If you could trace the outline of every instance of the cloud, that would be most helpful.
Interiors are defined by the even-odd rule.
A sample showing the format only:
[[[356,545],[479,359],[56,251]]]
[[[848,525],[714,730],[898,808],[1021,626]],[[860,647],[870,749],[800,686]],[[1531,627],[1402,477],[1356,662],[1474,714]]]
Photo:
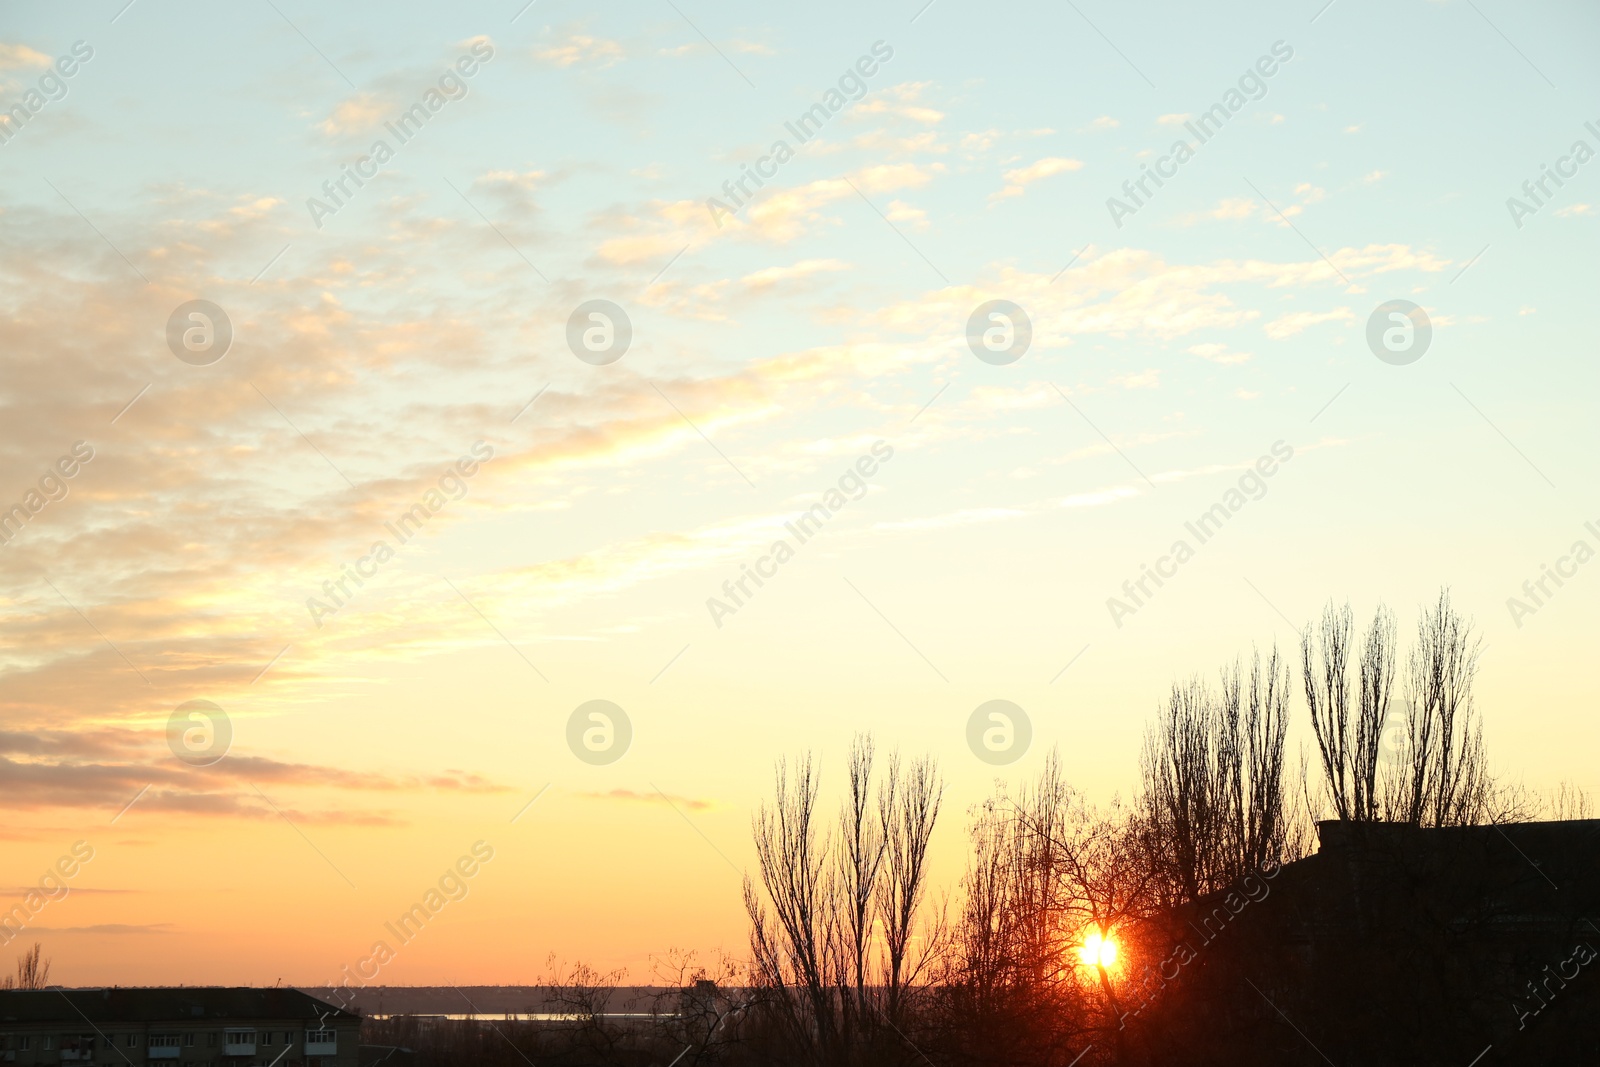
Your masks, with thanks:
[[[1584,216],[1594,214],[1594,208],[1586,203],[1577,203],[1559,208],[1555,213],[1559,217],[1569,217]]]
[[[1320,202],[1325,198],[1325,190],[1304,182],[1296,185],[1292,193],[1298,199],[1298,203],[1280,203],[1276,212],[1267,207],[1262,208],[1262,218],[1282,228],[1290,227],[1289,219],[1302,215],[1306,206]]]
[[[1156,121],[1159,125],[1168,126],[1181,126],[1192,118],[1191,113],[1170,113],[1159,116]]]
[[[849,269],[849,264],[836,259],[807,259],[785,267],[764,268],[742,277],[741,282],[751,292],[765,292],[784,282],[805,278],[819,273],[844,271]]]
[[[1225,198],[1210,213],[1211,217],[1219,219],[1236,219],[1248,217],[1256,207],[1254,201],[1248,198]]]
[[[967,526],[1023,517],[1030,513],[1028,509],[1017,508],[985,507],[965,509],[940,515],[926,516],[911,519],[879,522],[872,525],[872,529],[877,532],[924,531],[962,526]]]
[[[943,172],[945,168],[941,162],[924,165],[905,163],[874,165],[857,170],[853,180],[866,192],[882,192],[921,187],[930,182],[935,174]]]
[[[960,405],[964,412],[981,418],[1025,410],[1035,410],[1060,404],[1059,394],[1043,382],[1032,382],[1027,385],[1014,387],[980,386],[972,388]]]
[[[921,164],[906,162],[895,164],[879,164],[856,171],[848,182],[840,179],[822,179],[795,188],[780,190],[755,201],[745,210],[741,228],[751,235],[772,243],[788,243],[804,233],[808,225],[822,220],[821,207],[834,201],[856,197],[852,184],[864,194],[884,193],[923,187],[946,169],[943,163]]]
[[[908,222],[916,229],[926,229],[928,225],[926,211],[914,207],[901,200],[890,200],[886,217],[892,222]]]
[[[81,887],[74,885],[71,889],[72,894],[111,895],[122,895],[147,892],[143,889],[121,889]],[[22,886],[0,887],[0,897],[24,895],[28,893],[37,891],[38,886]]]
[[[618,42],[579,33],[569,33],[564,39],[554,44],[534,49],[533,54],[536,59],[559,68],[569,68],[581,63],[608,67],[624,58],[624,50]]]
[[[781,245],[801,237],[814,224],[824,222],[823,208],[836,201],[856,198],[856,189],[868,195],[923,187],[947,169],[942,162],[924,164],[908,162],[873,164],[850,173],[849,180],[838,178],[822,179],[796,186],[770,185],[742,204],[726,201],[738,214],[719,216],[723,225],[719,227],[704,202],[695,200],[651,201],[644,212],[615,215],[605,220],[608,229],[625,231],[601,240],[595,258],[612,265],[664,264],[686,246],[694,247],[720,238],[749,239]]]
[[[1056,174],[1080,170],[1083,165],[1081,161],[1062,157],[1046,157],[1027,166],[1006,171],[1004,177],[1008,184],[999,191],[990,195],[991,201],[1023,195],[1028,184]]]
[[[1191,353],[1220,364],[1231,365],[1245,362],[1252,358],[1251,353],[1233,352],[1228,350],[1228,346],[1221,343],[1209,342],[1191,346],[1186,350]]]
[[[1138,373],[1114,376],[1111,380],[1112,383],[1127,389],[1149,389],[1159,387],[1160,370],[1152,368]]]
[[[960,147],[971,155],[977,155],[988,151],[1002,135],[1001,131],[994,129],[985,131],[965,133],[961,138]]]
[[[1311,326],[1329,322],[1354,320],[1355,316],[1349,307],[1341,307],[1324,312],[1296,312],[1283,315],[1264,325],[1263,330],[1272,339],[1281,339],[1298,334]]]
[[[10,44],[0,41],[0,70],[35,69],[49,67],[52,61],[48,56],[22,44]]]
[[[1284,202],[1279,205],[1282,215],[1269,206],[1248,197],[1233,197],[1225,198],[1209,211],[1184,215],[1177,220],[1179,225],[1190,226],[1209,220],[1233,221],[1255,217],[1281,227],[1288,226],[1286,219],[1301,215],[1307,205],[1318,203],[1326,198],[1325,190],[1307,183],[1299,183],[1292,194],[1298,198],[1298,202]]]
[[[173,923],[162,923],[146,924],[106,923],[77,926],[59,927],[44,927],[28,926],[29,931],[42,935],[152,935],[169,933],[174,927]],[[83,891],[74,889],[74,893]]]
[[[328,117],[318,124],[318,128],[327,136],[340,136],[367,131],[381,122],[394,109],[391,104],[376,93],[362,92],[339,103]]]
[[[792,515],[775,507],[509,565],[443,548],[469,524],[571,506],[602,479],[618,491],[662,457],[689,456],[712,484],[738,481],[683,418],[687,416],[759,482],[768,471],[814,470],[819,456],[860,452],[849,433],[789,446],[753,445],[748,431],[807,409],[859,404],[869,425],[880,410],[875,392],[903,387],[927,400],[926,377],[960,353],[965,322],[975,304],[1002,295],[1029,308],[1038,352],[1130,337],[1198,344],[1282,311],[1275,297],[1290,289],[1304,314],[1335,308],[1343,283],[1321,258],[1178,260],[1141,248],[1093,248],[1052,286],[1054,271],[977,265],[969,282],[882,294],[830,283],[844,273],[822,255],[752,258],[722,275],[701,248],[714,241],[758,243],[828,225],[855,193],[837,177],[797,186],[790,210],[716,231],[699,201],[641,200],[568,220],[567,246],[543,229],[540,199],[553,178],[507,171],[480,175],[468,192],[494,229],[445,192],[373,203],[378,228],[329,228],[312,244],[294,243],[292,267],[249,281],[293,236],[294,224],[266,192],[168,189],[97,222],[151,279],[148,287],[63,205],[6,203],[0,345],[9,355],[1,390],[0,481],[11,500],[71,443],[70,427],[90,427],[97,458],[0,553],[0,702],[5,722],[0,795],[11,809],[93,808],[108,818],[149,785],[118,827],[155,812],[255,821],[278,818],[248,783],[254,780],[291,819],[393,826],[403,806],[499,790],[498,779],[386,766],[326,768],[319,757],[242,750],[205,772],[175,766],[160,734],[162,694],[206,693],[225,707],[274,707],[351,691],[382,665],[458,653],[499,640],[441,584],[441,569],[537,663],[554,609],[738,559]],[[596,376],[564,352],[559,332],[577,296],[565,282],[543,286],[517,251],[555,273],[556,252],[622,242],[583,264],[597,286],[640,286],[692,240],[695,245],[662,281],[663,315],[686,314],[702,289],[720,314],[744,301],[826,289],[840,335],[827,343],[771,341],[746,360],[694,361],[670,343],[648,351],[653,379],[682,416],[630,373]],[[497,454],[454,501],[320,629],[307,617],[306,599],[363,554],[470,443],[488,438]],[[132,362],[121,353],[150,350],[151,305],[173,307],[197,291],[230,309],[238,332],[222,373],[201,374],[169,357]],[[1407,245],[1325,249],[1349,279],[1439,271],[1445,261]],[[947,173],[936,166],[886,161],[850,174],[881,209]],[[942,400],[916,422],[919,441],[991,432],[972,411],[947,411]],[[508,421],[546,380],[553,383],[514,428]],[[1027,394],[983,403],[1033,403]]]
[[[923,92],[933,83],[929,82],[903,82],[880,90],[855,105],[852,111],[853,116],[888,115],[907,119],[918,123],[932,125],[943,121],[945,114],[920,102]]]
[[[510,790],[479,774],[457,770],[407,775],[356,771],[233,753],[207,768],[182,766],[164,750],[152,754],[148,732],[102,729],[93,733],[61,730],[0,732],[0,808],[95,807],[118,810],[137,794],[137,808],[264,817],[273,813],[272,804],[263,802],[259,785],[388,793],[449,792],[475,794],[502,794]],[[392,822],[388,816],[375,813],[317,810],[310,820],[367,824]]]
[[[936,131],[926,130],[910,135],[897,135],[884,130],[875,130],[853,137],[849,144],[859,150],[885,155],[939,154],[948,153],[950,145],[940,141]]]
[[[587,799],[633,803],[656,804],[698,811],[709,810],[715,806],[711,801],[672,795],[657,792],[643,793],[621,788],[617,788],[604,793],[592,792],[579,794]]]
[[[1207,212],[1186,215],[1179,221],[1186,226],[1204,220],[1235,220],[1247,218],[1258,211],[1258,205],[1253,199],[1245,197],[1232,197],[1221,200],[1216,207]]]

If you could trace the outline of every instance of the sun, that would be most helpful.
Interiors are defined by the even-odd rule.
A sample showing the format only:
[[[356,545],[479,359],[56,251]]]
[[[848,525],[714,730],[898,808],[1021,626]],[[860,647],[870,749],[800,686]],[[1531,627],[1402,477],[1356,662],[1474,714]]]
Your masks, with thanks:
[[[1118,948],[1115,941],[1098,931],[1092,931],[1086,938],[1084,943],[1079,949],[1079,955],[1084,964],[1106,968],[1113,966],[1117,958]]]

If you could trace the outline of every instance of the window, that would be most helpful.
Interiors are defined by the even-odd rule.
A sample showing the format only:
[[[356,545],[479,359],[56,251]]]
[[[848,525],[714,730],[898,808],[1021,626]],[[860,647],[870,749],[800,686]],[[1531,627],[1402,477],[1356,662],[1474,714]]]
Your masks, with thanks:
[[[137,1047],[138,1041],[138,1035],[129,1033],[131,1034],[126,1035],[125,1042],[126,1047],[131,1048]]]
[[[217,1043],[217,1036],[215,1032],[209,1032],[207,1035],[207,1043],[208,1047],[214,1047]]]
[[[193,1047],[194,1043],[194,1033],[185,1033],[183,1036],[183,1043],[184,1047]]]
[[[179,1035],[167,1034],[152,1034],[148,1040],[148,1048],[177,1048],[181,1046],[181,1040]]]
[[[31,1050],[31,1036],[23,1035],[18,1038],[18,1046],[19,1050]]]
[[[323,1030],[310,1030],[306,1031],[306,1041],[308,1044],[319,1043],[331,1044],[336,1042],[336,1033],[332,1030],[325,1029]]]
[[[54,1035],[46,1035],[42,1037],[41,1048],[44,1050],[50,1050],[54,1048]]]

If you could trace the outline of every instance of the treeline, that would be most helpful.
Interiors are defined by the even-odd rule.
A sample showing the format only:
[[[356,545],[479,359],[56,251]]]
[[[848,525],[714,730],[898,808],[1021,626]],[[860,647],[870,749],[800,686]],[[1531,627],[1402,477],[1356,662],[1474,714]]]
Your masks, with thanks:
[[[675,956],[655,979],[672,989],[641,1010],[618,1005],[608,992],[620,979],[574,969],[551,993],[573,1007],[570,1019],[539,1024],[443,1025],[425,1032],[374,1029],[373,1039],[417,1048],[422,1063],[684,1065],[1082,1065],[1185,1062],[1212,1021],[1167,990],[1166,968],[1182,969],[1183,908],[1221,894],[1249,900],[1284,865],[1311,852],[1317,819],[1400,822],[1429,827],[1526,820],[1545,807],[1558,817],[1587,816],[1587,798],[1566,788],[1548,803],[1489,774],[1473,687],[1481,644],[1443,593],[1423,611],[1404,649],[1392,613],[1381,606],[1357,636],[1350,607],[1329,606],[1304,632],[1293,660],[1274,649],[1226,665],[1215,678],[1177,683],[1147,728],[1135,798],[1096,805],[1070,785],[1054,752],[1029,782],[1005,785],[969,812],[967,869],[953,897],[927,884],[928,849],[942,812],[943,781],[932,759],[880,758],[870,737],[851,746],[836,809],[824,805],[818,768],[810,756],[777,764],[773,792],[752,820],[757,863],[743,890],[751,931],[748,958],[704,967]],[[1301,696],[1313,743],[1291,762],[1287,730]]]

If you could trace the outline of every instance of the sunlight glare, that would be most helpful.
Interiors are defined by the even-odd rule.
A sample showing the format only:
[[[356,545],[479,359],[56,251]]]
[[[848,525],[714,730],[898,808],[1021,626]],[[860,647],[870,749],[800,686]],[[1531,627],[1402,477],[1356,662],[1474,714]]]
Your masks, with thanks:
[[[1117,945],[1113,940],[1097,931],[1090,933],[1078,951],[1084,964],[1109,968],[1115,963],[1117,956]]]

